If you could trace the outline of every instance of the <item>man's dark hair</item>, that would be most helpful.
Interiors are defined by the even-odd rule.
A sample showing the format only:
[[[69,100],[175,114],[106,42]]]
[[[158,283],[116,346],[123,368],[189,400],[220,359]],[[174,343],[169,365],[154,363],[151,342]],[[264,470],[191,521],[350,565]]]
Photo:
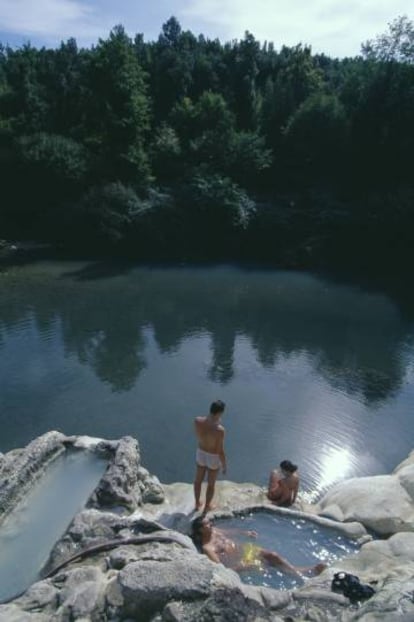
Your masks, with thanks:
[[[199,516],[192,521],[191,528],[191,537],[196,547],[200,550],[202,546],[202,538],[201,534],[204,517],[203,516]]]
[[[220,400],[216,400],[211,403],[210,410],[210,414],[215,414],[222,413],[225,409],[225,404],[224,402]]]
[[[280,468],[287,472],[292,473],[294,473],[298,468],[299,467],[291,462],[292,461],[287,460],[283,460],[280,464]]]

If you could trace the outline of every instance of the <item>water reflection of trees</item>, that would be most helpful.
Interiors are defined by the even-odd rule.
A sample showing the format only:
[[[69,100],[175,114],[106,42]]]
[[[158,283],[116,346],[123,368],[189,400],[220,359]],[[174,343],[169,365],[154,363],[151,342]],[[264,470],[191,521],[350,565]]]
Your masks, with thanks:
[[[259,362],[266,367],[272,367],[279,358],[297,352],[306,352],[316,364],[321,374],[348,391],[360,391],[370,401],[383,398],[399,386],[402,374],[398,354],[406,328],[396,308],[385,298],[326,283],[305,275],[241,271],[223,268],[218,270],[190,269],[136,269],[129,273],[113,274],[108,279],[96,269],[88,273],[82,270],[54,278],[25,269],[13,276],[12,287],[8,287],[5,277],[0,282],[0,349],[2,331],[11,329],[32,315],[40,332],[49,331],[56,321],[60,322],[65,354],[76,356],[80,362],[89,365],[103,382],[109,383],[114,391],[129,390],[146,366],[145,351],[145,329],[151,327],[160,352],[171,352],[178,349],[183,340],[195,334],[208,334],[211,339],[211,362],[207,373],[210,380],[225,384],[234,376],[234,354],[237,337],[241,335],[250,341]]]

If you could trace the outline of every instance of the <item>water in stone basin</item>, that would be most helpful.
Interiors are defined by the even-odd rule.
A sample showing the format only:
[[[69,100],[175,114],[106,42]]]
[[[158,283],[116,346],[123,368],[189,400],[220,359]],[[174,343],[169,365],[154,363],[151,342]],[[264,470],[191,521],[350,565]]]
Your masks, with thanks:
[[[66,451],[63,455],[58,457],[49,467],[38,483],[33,486],[11,514],[7,518],[0,528],[0,600],[7,599],[25,590],[30,584],[38,579],[38,573],[46,561],[54,544],[63,534],[73,517],[84,505],[105,471],[107,463],[89,451]]]
[[[275,551],[292,564],[298,566],[312,566],[320,562],[329,564],[357,551],[359,547],[358,543],[332,528],[320,525],[312,521],[299,518],[293,518],[267,513],[256,512],[245,517],[240,517],[216,521],[216,527],[231,531],[228,536],[240,543],[252,543],[266,549]],[[300,576],[287,574],[276,567],[270,567],[266,565],[239,571],[241,578],[245,583],[270,587],[276,589],[293,589],[302,585],[304,581]],[[254,540],[246,534],[245,530],[254,530],[259,535]]]

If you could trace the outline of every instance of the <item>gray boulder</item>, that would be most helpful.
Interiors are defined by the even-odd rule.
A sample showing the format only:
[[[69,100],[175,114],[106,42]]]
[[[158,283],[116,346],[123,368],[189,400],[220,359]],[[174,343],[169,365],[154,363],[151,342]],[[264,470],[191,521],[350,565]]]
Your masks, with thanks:
[[[341,521],[358,521],[377,533],[383,535],[390,535],[402,531],[414,531],[414,452],[411,452],[410,456],[394,470],[393,474],[369,477],[353,478],[332,487],[316,505],[316,511],[320,514]]]
[[[221,588],[216,590],[205,600],[201,602],[193,602],[173,601],[167,604],[161,615],[157,616],[156,620],[160,622],[283,622],[283,619],[256,602],[257,601],[249,599],[240,589]]]
[[[37,438],[30,443],[23,449],[13,450],[2,456],[0,463],[0,522],[11,510],[24,495],[34,481],[40,478],[48,463],[55,459],[61,453],[66,449],[64,444],[66,436],[56,431],[51,431]]]
[[[105,599],[106,577],[98,568],[91,566],[85,566],[67,571],[65,575],[65,580],[59,596],[60,603],[55,615],[68,620],[79,620],[84,618],[97,622],[105,619],[105,608],[106,604]]]
[[[127,436],[122,438],[118,443],[114,456],[89,503],[90,507],[109,508],[123,507],[131,512],[143,503],[143,497],[147,503],[160,503],[163,499],[163,489],[157,478],[149,474],[147,470],[143,469],[140,464],[140,452],[137,440]]]
[[[221,587],[235,588],[240,585],[240,580],[237,574],[221,565],[212,562],[202,555],[195,555],[188,551],[177,550],[172,558],[168,560],[162,558],[157,560],[148,559],[131,563],[120,571],[118,577],[119,586],[123,601],[123,615],[132,616],[139,616],[143,620],[149,619],[152,615],[161,610],[172,600],[196,600],[208,598],[212,590]]]
[[[141,491],[141,495],[142,503],[156,504],[160,504],[164,502],[165,496],[164,490],[159,480],[156,476],[149,473],[144,467],[140,467],[138,473],[139,486]]]

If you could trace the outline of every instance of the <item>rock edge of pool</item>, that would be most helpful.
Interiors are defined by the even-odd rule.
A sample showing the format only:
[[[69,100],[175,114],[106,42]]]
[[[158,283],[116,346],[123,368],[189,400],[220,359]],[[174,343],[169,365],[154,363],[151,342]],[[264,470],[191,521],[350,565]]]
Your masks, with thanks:
[[[280,590],[244,584],[237,573],[199,554],[187,534],[193,511],[192,484],[185,483],[163,484],[142,465],[138,440],[131,437],[109,440],[80,436],[69,437],[59,432],[51,431],[35,439],[24,448],[0,454],[0,527],[29,489],[40,479],[52,461],[67,450],[91,451],[107,460],[108,467],[83,509],[76,513],[64,534],[54,546],[46,563],[39,571],[42,578],[23,593],[0,606],[0,622],[39,622],[77,620],[103,621],[136,620],[153,622],[242,620],[297,621],[305,619],[325,621],[378,620],[414,620],[414,450],[391,474],[349,479],[335,485],[314,505],[299,499],[292,509],[275,508],[267,500],[263,489],[251,483],[239,484],[221,480],[217,485],[216,502],[219,509],[211,517],[223,518],[250,512],[263,511],[312,520],[321,525],[332,526],[362,543],[359,551],[334,563],[318,576],[307,580],[304,586],[294,590]],[[375,588],[375,594],[368,601],[352,604],[345,596],[330,591],[334,572],[350,572]],[[374,531],[378,539],[369,536]]]

